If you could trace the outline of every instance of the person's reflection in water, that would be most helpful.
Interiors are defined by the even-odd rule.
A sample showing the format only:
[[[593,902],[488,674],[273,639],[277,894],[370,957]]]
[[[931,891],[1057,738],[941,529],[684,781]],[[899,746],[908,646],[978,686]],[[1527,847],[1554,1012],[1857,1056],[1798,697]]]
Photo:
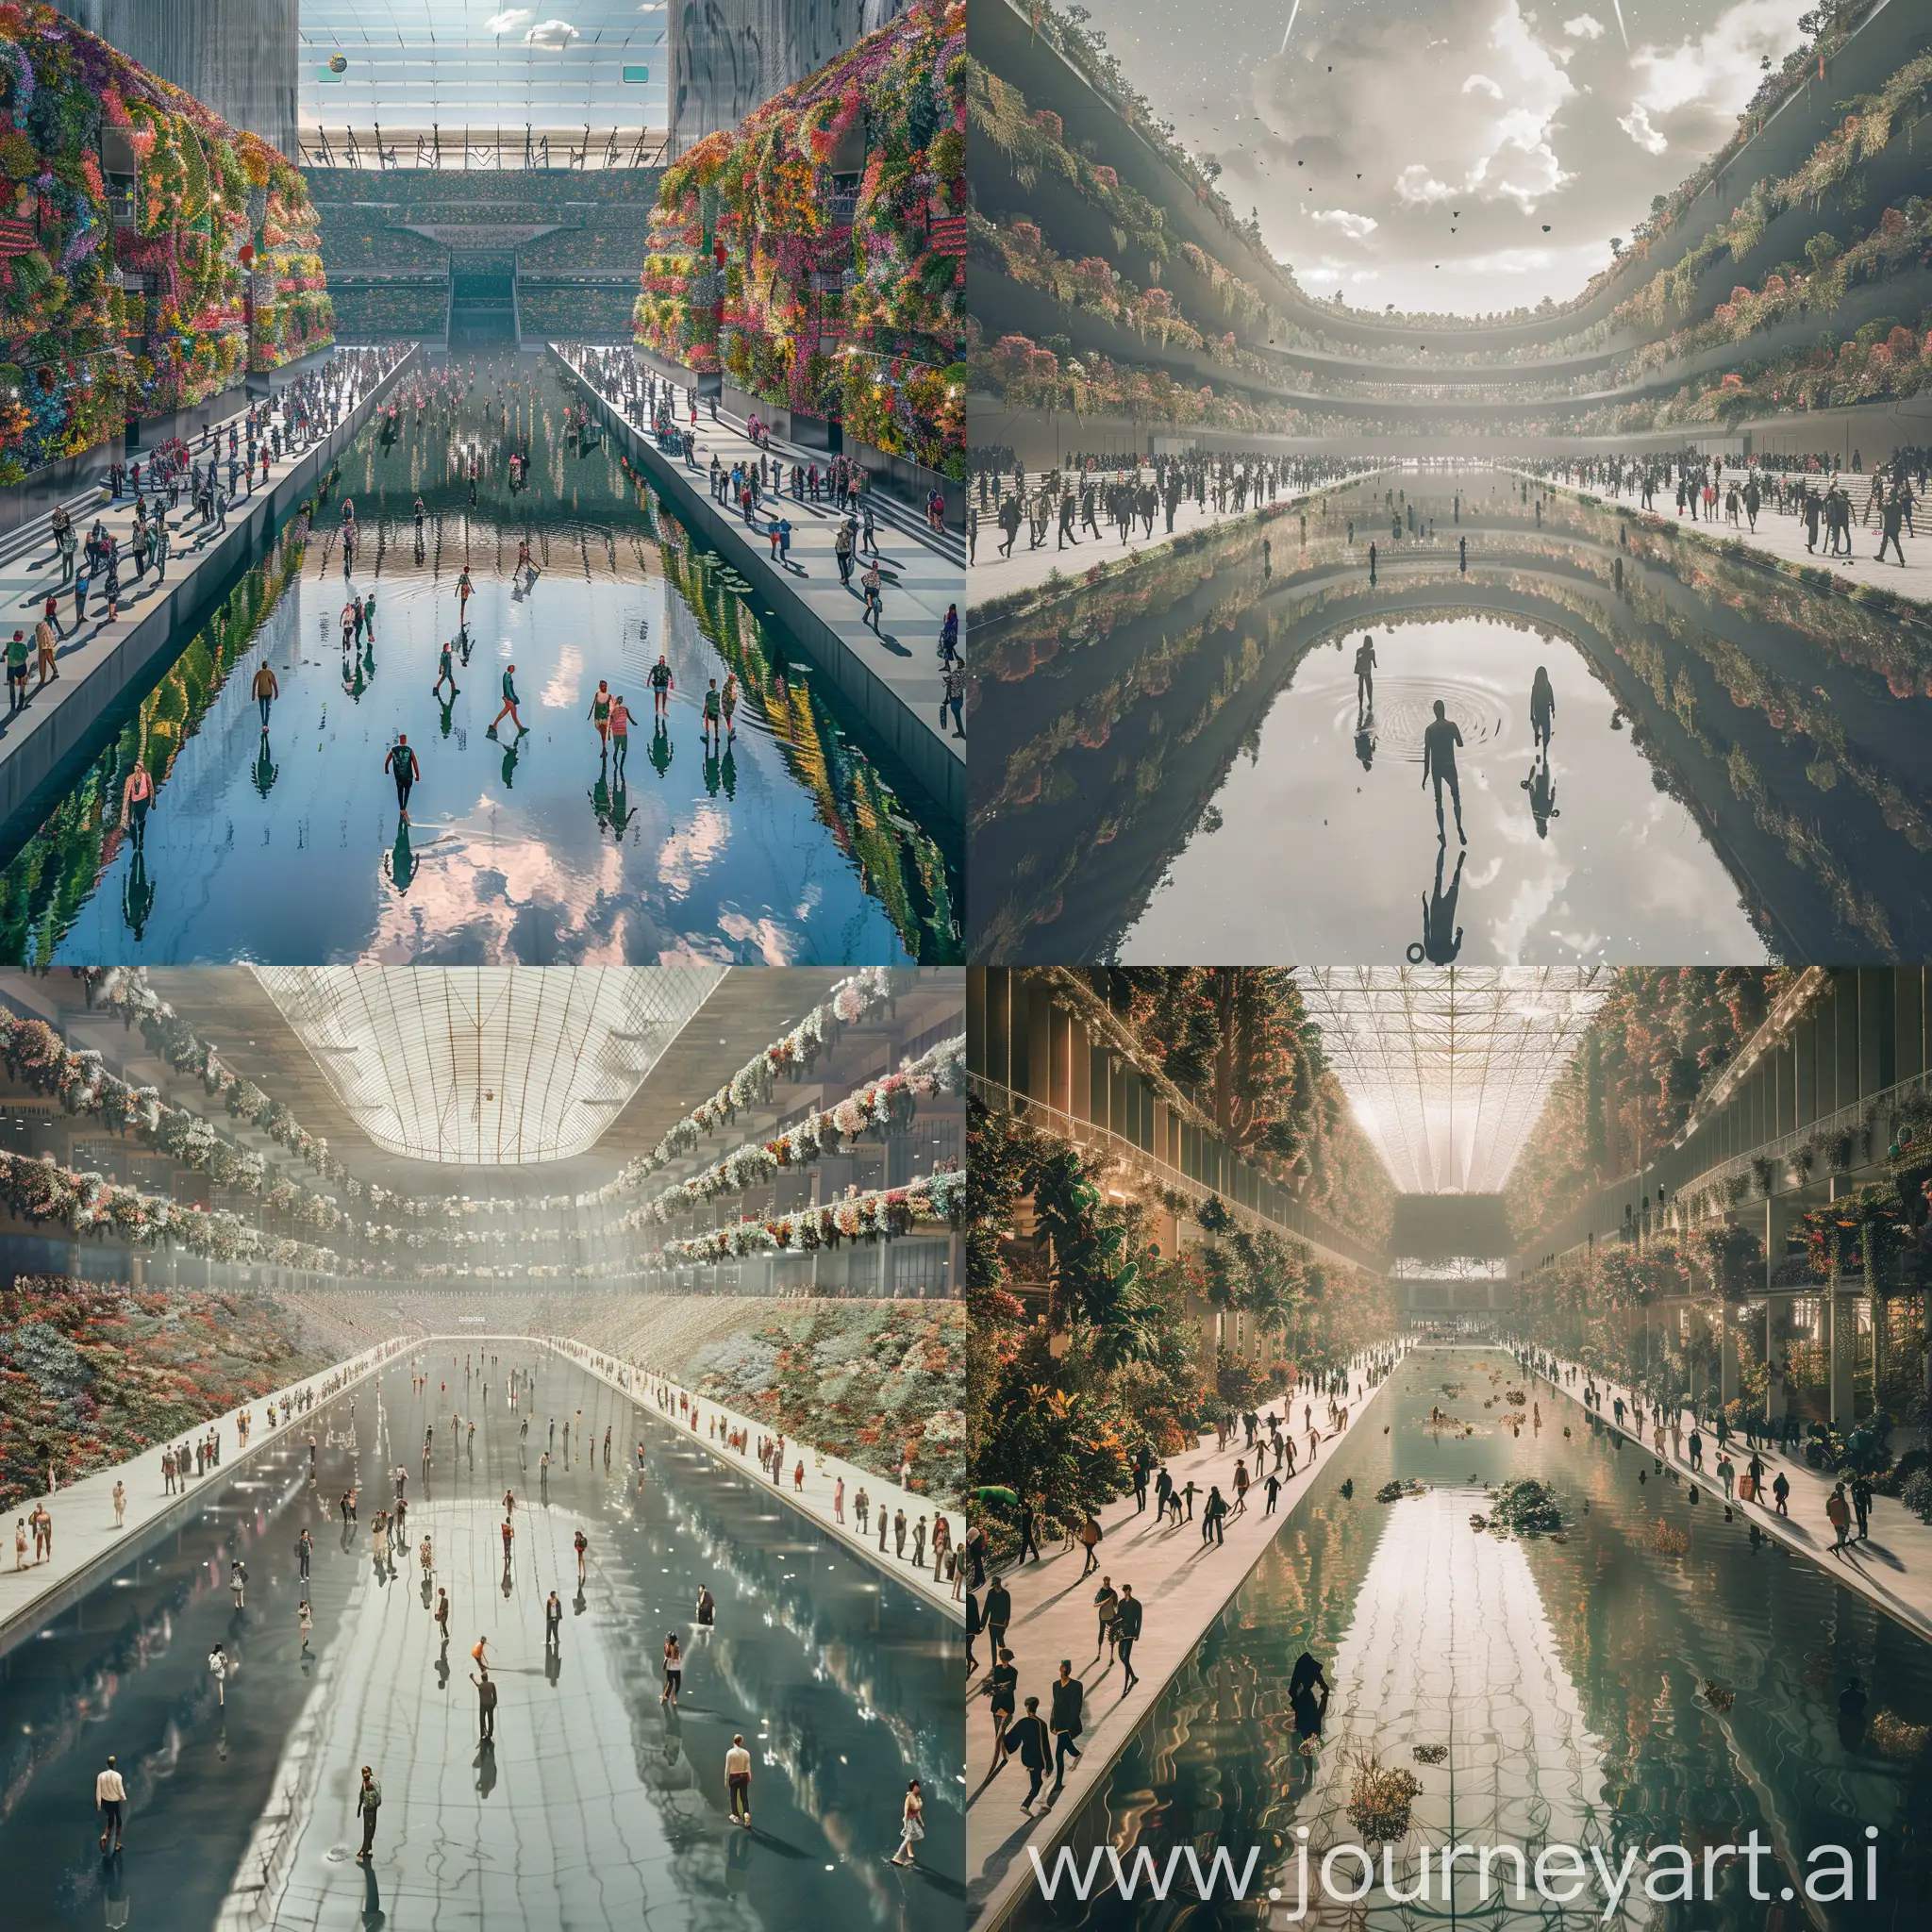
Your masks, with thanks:
[[[545,1653],[544,1669],[546,1680],[553,1690],[559,1684],[561,1670],[561,1659],[559,1650],[554,1645],[547,1648]]]
[[[1555,802],[1556,796],[1553,774],[1549,764],[1546,741],[1544,748],[1533,764],[1530,774],[1521,782],[1521,787],[1527,791],[1539,838],[1547,839],[1550,819],[1561,814]]]
[[[719,791],[720,761],[715,753],[708,749],[704,762],[704,776],[706,788],[708,795],[715,797]]]
[[[475,1788],[480,1797],[487,1800],[496,1787],[497,1775],[493,1740],[486,1740],[479,1742],[473,1765],[478,1774]]]
[[[351,653],[344,656],[341,670],[341,680],[344,692],[358,703],[367,688],[359,655]]]
[[[666,776],[672,761],[673,749],[665,719],[659,717],[655,725],[648,758],[660,777]]]
[[[1533,733],[1533,744],[1547,750],[1553,731],[1556,699],[1546,667],[1539,664],[1534,676],[1530,700],[1530,712]]]
[[[1848,1676],[1838,1700],[1838,1726],[1841,1742],[1848,1751],[1856,1752],[1862,1747],[1865,1736],[1868,1700],[1861,1677],[1855,1674]]]
[[[258,754],[252,775],[254,785],[263,799],[267,798],[278,774],[278,766],[274,762],[268,735],[265,729],[260,736]]]
[[[521,737],[512,737],[504,746],[502,768],[502,779],[507,790],[513,788],[514,776],[520,754]]]
[[[736,780],[737,776],[735,754],[728,741],[720,763],[720,774],[724,791],[727,801],[735,801]]]
[[[628,804],[627,788],[621,776],[611,786],[609,808],[609,823],[615,836],[621,842],[633,814]]]
[[[1446,847],[1439,843],[1432,895],[1425,895],[1423,904],[1424,937],[1420,942],[1411,942],[1406,952],[1410,963],[1452,964],[1457,957],[1464,933],[1456,924],[1456,908],[1467,852],[1459,852],[1446,896],[1443,890],[1442,874]]]
[[[458,692],[453,687],[448,699],[440,701],[440,716],[441,735],[445,739],[451,738],[453,727],[453,706]]]
[[[387,869],[391,881],[399,893],[407,893],[420,863],[414,859],[410,839],[410,826],[406,820],[399,822],[395,842],[388,857]]]
[[[141,941],[154,907],[155,891],[148,876],[143,850],[137,848],[133,854],[124,885],[124,917],[134,938]]]
[[[1354,752],[1365,772],[1371,771],[1376,747],[1374,717],[1372,713],[1359,720],[1354,741]]]
[[[108,1932],[119,1932],[130,1923],[130,1900],[125,1880],[123,1855],[118,1845],[114,1852],[104,1863],[104,1924]]]

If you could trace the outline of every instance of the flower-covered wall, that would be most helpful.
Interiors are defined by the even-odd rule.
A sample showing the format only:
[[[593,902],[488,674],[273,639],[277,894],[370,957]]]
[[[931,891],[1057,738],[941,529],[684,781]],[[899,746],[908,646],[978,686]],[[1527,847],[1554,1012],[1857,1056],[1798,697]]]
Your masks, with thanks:
[[[254,233],[240,254],[251,275],[248,368],[262,374],[333,343],[333,317],[320,249],[317,211],[302,174],[258,138],[245,132],[239,137],[243,167],[250,182],[249,213]]]
[[[181,90],[161,80],[43,5],[0,4],[0,485],[108,441],[129,416],[152,418],[204,400],[238,380],[246,367],[267,368],[330,341],[330,319],[314,237],[314,215],[299,173],[258,138],[240,132]]]
[[[772,405],[840,421],[850,437],[954,476],[964,477],[965,181],[965,6],[930,0],[867,38],[824,69],[762,105],[733,132],[710,134],[666,170],[633,322],[637,341],[691,369],[722,375]]]

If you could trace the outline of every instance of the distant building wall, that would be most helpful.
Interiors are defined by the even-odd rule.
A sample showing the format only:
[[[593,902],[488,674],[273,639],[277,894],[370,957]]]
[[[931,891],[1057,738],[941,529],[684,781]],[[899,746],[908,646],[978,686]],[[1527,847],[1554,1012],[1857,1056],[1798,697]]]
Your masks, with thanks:
[[[265,139],[291,160],[297,159],[298,0],[56,0],[58,10],[159,76],[179,86],[226,120]]]
[[[707,134],[734,127],[756,106],[824,65],[852,44],[904,12],[907,0],[670,0],[670,153],[675,157]]]

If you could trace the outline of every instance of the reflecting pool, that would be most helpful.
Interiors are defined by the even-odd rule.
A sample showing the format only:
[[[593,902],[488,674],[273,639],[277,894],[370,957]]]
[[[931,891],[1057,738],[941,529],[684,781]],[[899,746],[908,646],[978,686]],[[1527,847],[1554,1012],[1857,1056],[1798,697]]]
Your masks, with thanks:
[[[1420,1845],[1573,1845],[1618,1871],[1629,1850],[1760,1841],[1760,1900],[1749,1897],[1743,1861],[1726,1859],[1710,1903],[1644,1897],[1645,1862],[1616,1923],[1736,1932],[1913,1924],[1932,1872],[1922,1825],[1932,1792],[1932,1649],[1810,1562],[1724,1518],[1723,1499],[1658,1474],[1652,1460],[1591,1429],[1581,1407],[1541,1389],[1541,1428],[1506,1400],[1522,1383],[1503,1352],[1436,1348],[1410,1356],[1170,1687],[1072,1829],[1073,1847],[1126,1846],[1229,1848],[1238,1867],[1258,1846],[1249,1903],[1198,1904],[1185,1875],[1173,1900],[1193,1923],[1413,1929],[1426,1924],[1599,1925],[1607,1897],[1596,1879],[1573,1905],[1513,1901],[1507,1861],[1486,1904],[1472,1863],[1457,1865],[1453,1901],[1442,1898],[1439,1866],[1430,1901],[1392,1904],[1377,1890],[1353,1907],[1321,1896],[1321,1859],[1365,1836],[1348,1810],[1363,1770],[1405,1771],[1419,1781],[1407,1835],[1391,1837],[1397,1888],[1413,1890]],[[1553,1488],[1565,1523],[1557,1536],[1507,1537],[1473,1526],[1494,1504],[1489,1487],[1530,1476]],[[1800,1891],[1812,1848],[1852,1846],[1859,1896],[1850,1903],[1779,1900],[1785,1886]],[[1123,1927],[1139,1922],[1116,1893],[1045,1907],[1029,1887],[1021,1924]],[[1287,1688],[1304,1650],[1320,1661],[1332,1691],[1312,1749],[1304,1749]],[[1306,1841],[1311,1874],[1307,1918],[1290,1921],[1301,1894],[1295,1852]],[[1870,1693],[1862,1719],[1841,1715],[1840,1695],[1855,1675]],[[1863,1899],[1866,1844],[1876,1843],[1879,1898]],[[1403,1501],[1374,1500],[1391,1479],[1422,1486]],[[1338,1890],[1360,1882],[1351,1854],[1336,1865]],[[1114,1550],[1113,1574],[1131,1575],[1131,1548]]]
[[[107,725],[75,781],[0,839],[0,952],[12,960],[174,963],[206,960],[842,963],[958,958],[958,841],[912,784],[900,778],[749,586],[700,548],[596,431],[578,431],[550,358],[501,357],[442,387],[443,363],[405,378],[394,413],[375,418],[343,455],[308,544],[279,543]],[[137,756],[155,771],[159,791],[140,850],[120,823],[122,787]],[[600,684],[625,699],[635,720],[624,757],[604,746],[590,713]],[[384,762],[403,733],[421,768],[405,821]],[[741,693],[732,736],[707,741],[702,712],[708,688]],[[675,682],[661,719],[646,680],[662,654]],[[264,663],[278,684],[265,725],[254,686]],[[359,596],[374,621],[344,632],[341,615]],[[353,500],[358,542],[341,536],[343,501]]]
[[[528,1441],[503,1398],[505,1366],[466,1385],[446,1349],[428,1356],[429,1391],[413,1393],[407,1362],[292,1427],[253,1461],[204,1481],[198,1512],[131,1544],[125,1565],[0,1663],[0,1857],[8,1874],[9,1924],[198,1928],[238,1923],[295,1926],[453,1924],[635,1927],[958,1927],[962,1916],[961,1641],[942,1613],[808,1525],[750,1476],[735,1474],[573,1365],[540,1356]],[[131,1798],[125,1854],[103,1860],[89,1798],[107,1753],[117,1755]],[[922,1870],[890,1866],[906,1781],[918,1775],[928,1798]],[[728,1823],[723,1757],[738,1734],[753,1752],[752,1830]],[[389,1556],[370,1527],[398,1463],[408,1468],[406,1545]],[[358,1866],[354,1795],[366,1762],[384,1790],[373,1866]],[[500,1691],[493,1749],[482,1748],[470,1651],[481,1636]],[[311,1529],[313,1636],[302,1644],[295,1539]],[[660,1652],[674,1630],[686,1651],[679,1703],[661,1702]],[[498,1541],[505,1490],[514,1491],[514,1557],[506,1572]],[[206,1659],[219,1641],[236,1662],[219,1705]],[[431,1587],[449,1592],[451,1641],[438,1644]],[[227,1581],[234,1554],[247,1562],[245,1608],[234,1610]],[[558,1642],[545,1646],[543,1607],[554,1589],[562,1613]],[[720,1607],[708,1634],[693,1625],[701,1585]],[[335,1512],[354,1482],[360,1522],[345,1531]],[[578,1586],[574,1537],[588,1535],[587,1581]],[[435,1569],[425,1580],[416,1547],[427,1532]],[[308,1481],[307,1437],[317,1440],[317,1481]]]
[[[1534,500],[1488,470],[1399,474],[1339,491],[1310,509],[1178,541],[1135,568],[975,629],[971,829],[974,957],[1001,959],[1485,961],[1890,960],[1932,949],[1932,626],[1913,608],[1843,594],[1657,530],[1591,499]],[[1437,700],[1463,740],[1456,758],[1468,845],[1458,840],[1447,793],[1441,841],[1421,759]],[[1551,679],[1556,724],[1540,747],[1529,699],[1539,665]],[[1357,688],[1356,658],[1365,635],[1375,641],[1374,704]]]

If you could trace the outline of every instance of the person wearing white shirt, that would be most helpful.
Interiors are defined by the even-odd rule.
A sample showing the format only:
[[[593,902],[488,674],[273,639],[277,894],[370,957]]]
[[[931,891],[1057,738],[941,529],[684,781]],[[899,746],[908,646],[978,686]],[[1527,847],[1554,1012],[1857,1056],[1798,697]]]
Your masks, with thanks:
[[[123,1810],[126,1796],[125,1783],[116,1767],[116,1758],[111,1755],[108,1757],[106,1768],[97,1774],[96,1785],[97,1809],[102,1813],[104,1822],[100,1839],[100,1848],[104,1854],[108,1853],[110,1836],[112,1840],[111,1851],[117,1852],[121,1849],[123,1834]]]
[[[731,1812],[734,1822],[748,1829],[751,1824],[749,1799],[752,1760],[741,1735],[734,1735],[732,1745],[725,1755],[724,1766]]]

